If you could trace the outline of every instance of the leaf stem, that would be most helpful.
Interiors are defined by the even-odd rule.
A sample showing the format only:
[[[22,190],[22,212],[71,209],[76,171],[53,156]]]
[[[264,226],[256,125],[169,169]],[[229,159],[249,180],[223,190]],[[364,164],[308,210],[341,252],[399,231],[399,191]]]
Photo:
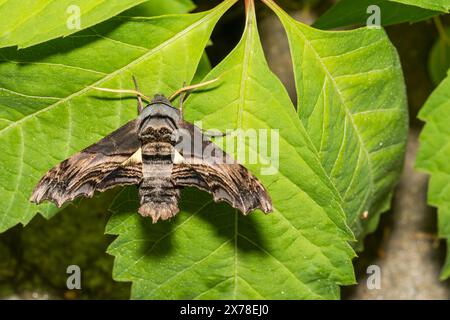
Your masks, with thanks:
[[[438,31],[439,35],[445,43],[449,46],[450,46],[450,40],[441,21],[439,16],[435,16],[433,19],[435,25]]]
[[[254,0],[245,0],[245,10],[247,16],[249,11],[250,10],[254,10]]]

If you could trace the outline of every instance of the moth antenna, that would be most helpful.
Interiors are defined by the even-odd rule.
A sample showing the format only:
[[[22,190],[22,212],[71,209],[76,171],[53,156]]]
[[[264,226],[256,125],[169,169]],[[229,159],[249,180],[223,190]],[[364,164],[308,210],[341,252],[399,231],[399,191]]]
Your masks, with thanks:
[[[138,102],[137,109],[139,115],[142,112],[143,108],[143,104],[141,95],[137,95]],[[135,90],[138,92],[140,92],[139,89],[136,77],[133,74],[132,77],[135,86]]]
[[[184,92],[196,89],[202,87],[206,86],[215,82],[219,80],[221,78],[219,77],[214,79],[200,83],[183,87],[179,89],[169,97],[169,100],[172,101],[175,97]]]
[[[182,116],[183,116],[183,101],[185,97],[186,93],[185,91],[184,91],[180,93],[180,105],[179,109]],[[183,82],[183,87],[187,86],[186,85],[186,81]]]
[[[105,88],[95,87],[91,86],[90,88],[100,91],[116,93],[127,93],[139,96],[145,100],[149,102],[153,101],[152,100],[152,99],[146,96],[142,93],[136,90],[120,89],[115,89]]]

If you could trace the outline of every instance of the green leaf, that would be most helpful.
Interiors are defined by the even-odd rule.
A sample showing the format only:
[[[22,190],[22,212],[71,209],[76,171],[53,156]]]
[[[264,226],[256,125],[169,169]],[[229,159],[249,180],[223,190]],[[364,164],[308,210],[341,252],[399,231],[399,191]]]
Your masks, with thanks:
[[[142,15],[155,15],[155,13],[178,12],[182,12],[188,8],[192,9],[192,2],[184,0],[164,0],[164,4],[161,7],[161,1],[155,0],[62,0],[55,1],[49,0],[24,0],[20,1],[12,0],[4,0],[0,2],[0,47],[15,46],[22,48],[27,47],[56,38],[66,36],[87,28],[104,21],[112,17],[125,10],[144,2],[148,2],[141,7],[144,11]],[[79,27],[72,23],[77,11],[73,11],[79,7],[80,23]]]
[[[434,0],[427,1],[407,0],[402,1],[386,0],[341,0],[319,18],[313,25],[318,28],[327,29],[366,24],[368,19],[371,14],[367,13],[368,6],[375,5],[380,6],[381,12],[381,24],[385,26],[395,24],[406,22],[414,22],[421,21],[448,11],[450,7],[444,10],[442,7],[433,5]],[[440,0],[444,3],[450,3],[448,0]],[[442,10],[436,9],[441,8]]]
[[[416,164],[417,168],[425,172],[429,173],[431,177],[429,182],[428,199],[429,204],[438,208],[438,224],[439,236],[446,239],[450,239],[450,166],[449,162],[450,154],[450,129],[449,125],[450,119],[450,69],[449,75],[438,87],[432,94],[421,110],[418,117],[422,120],[427,122],[420,136],[420,147]],[[447,244],[447,258],[443,269],[441,275],[442,280],[449,278],[450,274],[450,245]]]
[[[442,80],[446,79],[447,71],[450,67],[450,28],[447,28],[443,34],[437,40],[433,46],[429,57],[428,66],[430,77],[432,81],[436,86],[440,84]]]
[[[200,83],[203,78],[211,71],[211,64],[207,55],[206,52],[203,54],[198,66],[197,71],[192,81],[192,83]]]
[[[158,1],[147,1],[130,9],[126,11],[120,15],[131,16],[154,16],[167,14],[184,13],[191,11],[195,8],[195,4],[190,0],[160,0]]]
[[[239,44],[221,63],[212,70],[205,80],[221,77],[220,83],[211,89],[194,92],[185,104],[184,111],[188,121],[202,120],[203,128],[255,130],[279,130],[279,167],[270,176],[260,170],[268,167],[262,163],[244,163],[266,186],[273,201],[274,212],[267,216],[257,211],[246,217],[225,203],[214,203],[208,194],[192,189],[183,191],[180,213],[170,222],[160,222],[155,225],[136,214],[138,197],[135,188],[126,189],[113,205],[114,214],[108,225],[107,232],[118,236],[107,251],[117,257],[113,275],[118,281],[132,281],[132,299],[327,299],[339,297],[339,285],[355,283],[351,260],[355,255],[347,241],[354,239],[345,222],[345,215],[340,203],[339,195],[320,162],[316,151],[295,111],[287,93],[279,80],[268,68],[258,35],[255,16],[250,12],[245,31]],[[247,144],[248,154],[254,154],[259,151]],[[271,168],[277,168],[273,162]],[[228,143],[226,149],[230,152]]]
[[[298,115],[312,142],[326,174],[337,191],[339,200],[347,216],[347,222],[354,232],[357,239],[362,240],[365,235],[375,229],[378,223],[380,213],[389,208],[392,191],[399,179],[403,165],[407,135],[408,119],[405,85],[399,59],[396,51],[383,30],[363,28],[350,31],[331,32],[318,30],[298,22],[291,18],[271,1],[265,1],[279,16],[287,32],[293,59],[298,100],[297,109]],[[357,246],[363,245],[361,240]]]
[[[118,17],[72,36],[20,51],[10,48],[0,50],[0,142],[5,151],[0,154],[0,166],[5,169],[0,172],[0,232],[20,223],[25,224],[35,215],[38,208],[29,202],[31,192],[41,176],[49,169],[60,161],[96,141],[136,116],[136,102],[133,96],[116,97],[91,89],[91,86],[114,88],[132,88],[131,75],[135,75],[139,81],[141,90],[150,94],[160,92],[168,95],[180,87],[184,81],[191,82],[212,30],[218,19],[236,0],[228,0],[213,10],[195,14],[166,16],[151,18],[132,18]],[[43,205],[38,209],[47,217],[56,211],[54,205]]]
[[[410,5],[420,7],[426,9],[438,11],[447,13],[450,9],[450,0],[391,0],[391,1],[404,4],[406,5]]]

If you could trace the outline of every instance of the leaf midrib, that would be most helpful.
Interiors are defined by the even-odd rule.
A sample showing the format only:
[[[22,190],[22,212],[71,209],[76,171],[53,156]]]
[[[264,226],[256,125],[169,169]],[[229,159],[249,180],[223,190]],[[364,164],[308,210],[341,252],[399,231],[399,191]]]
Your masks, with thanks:
[[[247,47],[250,46],[253,39],[253,29],[251,23],[253,17],[247,14],[246,27],[243,34],[247,33],[245,41],[244,49],[244,53],[243,66],[241,74],[240,85],[239,107],[237,111],[236,128],[243,128],[243,112],[245,95],[246,87],[246,82],[248,74],[249,61],[251,57],[250,50],[247,50]],[[235,222],[234,231],[234,286],[233,295],[235,300],[237,295],[238,275],[238,236],[239,232],[238,227],[238,223],[239,219],[237,210],[234,210],[234,224]]]

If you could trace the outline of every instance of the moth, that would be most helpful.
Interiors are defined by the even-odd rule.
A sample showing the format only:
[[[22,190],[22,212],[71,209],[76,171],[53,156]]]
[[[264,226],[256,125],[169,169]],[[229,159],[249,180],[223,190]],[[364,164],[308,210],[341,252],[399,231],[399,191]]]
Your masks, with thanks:
[[[151,217],[153,222],[169,219],[179,213],[178,202],[180,198],[180,190],[184,187],[194,187],[211,193],[215,202],[225,201],[245,215],[256,208],[268,213],[272,211],[271,199],[261,182],[244,167],[218,147],[197,127],[183,119],[182,112],[183,94],[180,98],[180,108],[175,108],[164,95],[158,94],[144,107],[142,100],[143,96],[139,91],[135,80],[136,90],[121,90],[136,93],[138,98],[138,117],[92,145],[86,148],[52,168],[42,177],[35,188],[30,201],[38,204],[46,200],[54,202],[58,207],[81,196],[92,197],[95,191],[102,192],[116,186],[137,185],[140,199],[140,207],[138,211],[143,217]],[[188,91],[199,84],[178,90],[176,94]],[[104,91],[119,92],[119,90],[104,89]]]

